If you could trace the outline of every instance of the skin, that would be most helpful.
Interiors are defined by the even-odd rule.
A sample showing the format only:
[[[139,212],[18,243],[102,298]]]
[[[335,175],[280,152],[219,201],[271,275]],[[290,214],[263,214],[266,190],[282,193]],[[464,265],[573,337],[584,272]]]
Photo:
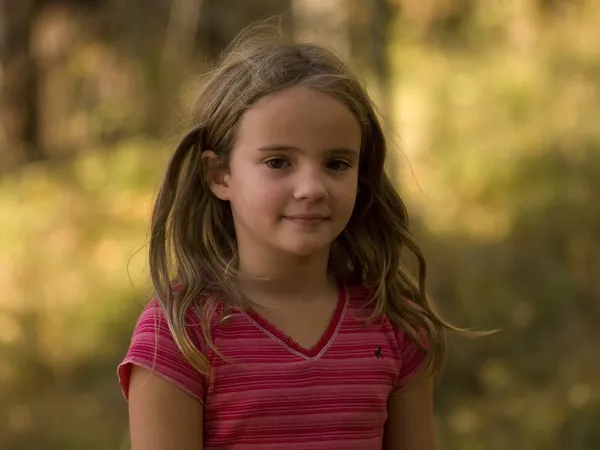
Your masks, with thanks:
[[[195,399],[171,383],[145,369],[138,367],[133,367],[131,375],[129,389],[129,414],[131,450],[201,450],[203,446],[202,438],[203,434],[203,409],[201,404]]]
[[[433,382],[431,376],[421,376],[391,397],[388,403],[388,418],[385,431],[385,450],[437,450],[435,435],[433,404]]]
[[[211,188],[217,197],[230,202],[236,229],[240,259],[239,268],[249,278],[270,278],[269,289],[287,292],[288,296],[311,297],[315,292],[307,292],[313,285],[320,292],[328,282],[326,270],[330,245],[346,226],[354,208],[358,183],[358,165],[361,142],[360,126],[356,118],[343,103],[329,95],[305,86],[299,85],[260,99],[242,118],[238,138],[232,151],[229,170],[221,177],[214,178]],[[213,156],[207,151],[206,158]]]
[[[244,114],[226,173],[208,173],[210,187],[215,196],[230,203],[237,232],[242,289],[263,316],[301,345],[309,348],[319,339],[329,322],[337,301],[337,288],[326,272],[330,247],[349,221],[356,201],[361,133],[359,122],[344,104],[331,96],[306,86],[299,85],[265,97]],[[130,385],[130,415],[132,450],[185,450],[202,448],[202,405],[176,387],[144,369],[134,367]],[[389,417],[386,429],[386,449],[434,450],[431,380],[425,378],[393,396],[389,403]],[[206,160],[217,156],[209,150],[202,153]]]

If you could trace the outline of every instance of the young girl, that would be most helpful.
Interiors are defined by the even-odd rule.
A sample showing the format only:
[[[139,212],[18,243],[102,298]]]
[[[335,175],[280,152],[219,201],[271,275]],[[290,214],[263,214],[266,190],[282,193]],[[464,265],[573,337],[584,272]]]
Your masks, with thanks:
[[[373,106],[363,87],[335,55],[318,46],[254,36],[238,38],[205,85],[198,102],[194,126],[177,147],[168,168],[153,211],[149,262],[156,297],[140,316],[127,355],[118,370],[120,384],[129,403],[132,450],[249,449],[373,449],[434,450],[435,444],[432,405],[432,376],[440,369],[444,352],[443,328],[455,329],[438,316],[424,293],[425,260],[408,230],[407,210],[384,171],[386,142]],[[401,262],[401,249],[408,248],[419,261],[418,283],[413,282]]]

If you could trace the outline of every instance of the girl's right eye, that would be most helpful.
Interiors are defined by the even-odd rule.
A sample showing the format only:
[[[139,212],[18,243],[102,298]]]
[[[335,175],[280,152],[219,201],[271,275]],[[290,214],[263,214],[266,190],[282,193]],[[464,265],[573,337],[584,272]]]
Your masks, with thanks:
[[[264,163],[270,168],[275,169],[284,169],[290,166],[290,163],[286,160],[282,158],[272,158],[268,160]]]

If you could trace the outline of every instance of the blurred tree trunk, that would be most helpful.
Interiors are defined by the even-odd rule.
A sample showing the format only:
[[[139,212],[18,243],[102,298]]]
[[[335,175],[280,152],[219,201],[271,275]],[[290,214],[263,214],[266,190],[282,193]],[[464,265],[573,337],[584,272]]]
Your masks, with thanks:
[[[177,75],[178,81],[186,74],[172,68],[176,67],[189,67],[195,48],[195,38],[197,34],[203,2],[202,0],[172,0],[171,3],[168,21],[166,28],[162,52],[161,72],[168,85],[173,75]]]
[[[367,46],[365,54],[367,56],[374,81],[373,87],[374,99],[377,103],[383,114],[387,115],[391,111],[388,104],[389,92],[390,71],[387,51],[390,38],[389,28],[390,26],[390,8],[387,0],[373,0],[370,4],[369,18],[368,23],[366,37]]]
[[[392,107],[392,78],[388,51],[391,38],[391,28],[396,11],[391,5],[389,0],[374,0],[364,3],[359,0],[352,0],[349,25],[352,55],[358,61],[363,77],[367,79],[369,93],[377,108],[385,132],[389,135],[393,134],[396,121],[395,112]],[[389,142],[389,153],[387,170],[393,182],[397,181],[398,168],[394,152],[394,142]]]
[[[198,38],[205,55],[210,59],[215,59],[227,47],[240,31],[250,24],[275,16],[289,13],[292,8],[291,4],[295,0],[255,0],[244,2],[242,8],[240,0],[203,0],[203,8],[201,20],[200,34]]]
[[[388,51],[391,38],[391,27],[393,11],[388,0],[372,0],[370,4],[370,8],[368,12],[368,23],[366,29],[366,39],[367,45],[364,53],[369,64],[372,80],[370,92],[381,114],[384,130],[388,136],[393,135],[394,131],[394,126],[397,122],[393,108],[390,64]],[[393,183],[397,183],[399,171],[396,150],[392,140],[388,139],[388,163],[386,169]]]
[[[350,14],[350,2],[347,0],[331,0],[327,1],[319,0],[292,0],[292,11],[293,15],[295,32],[298,39],[305,40],[328,46],[330,48],[340,54],[343,58],[348,59],[351,55],[349,18]]]
[[[39,137],[38,114],[39,107],[38,100],[39,74],[38,67],[30,51],[30,42],[32,27],[39,4],[37,0],[0,0],[0,168],[5,169],[16,164],[44,159],[45,155]]]

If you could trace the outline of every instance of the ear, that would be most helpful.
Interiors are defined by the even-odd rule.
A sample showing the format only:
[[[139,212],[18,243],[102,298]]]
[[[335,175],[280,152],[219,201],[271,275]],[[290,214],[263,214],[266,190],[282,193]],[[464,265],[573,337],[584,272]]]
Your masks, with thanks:
[[[230,200],[228,178],[228,174],[214,168],[218,166],[218,157],[214,151],[210,150],[204,150],[202,153],[202,162],[205,172],[208,185],[215,196],[221,200],[228,201]]]

